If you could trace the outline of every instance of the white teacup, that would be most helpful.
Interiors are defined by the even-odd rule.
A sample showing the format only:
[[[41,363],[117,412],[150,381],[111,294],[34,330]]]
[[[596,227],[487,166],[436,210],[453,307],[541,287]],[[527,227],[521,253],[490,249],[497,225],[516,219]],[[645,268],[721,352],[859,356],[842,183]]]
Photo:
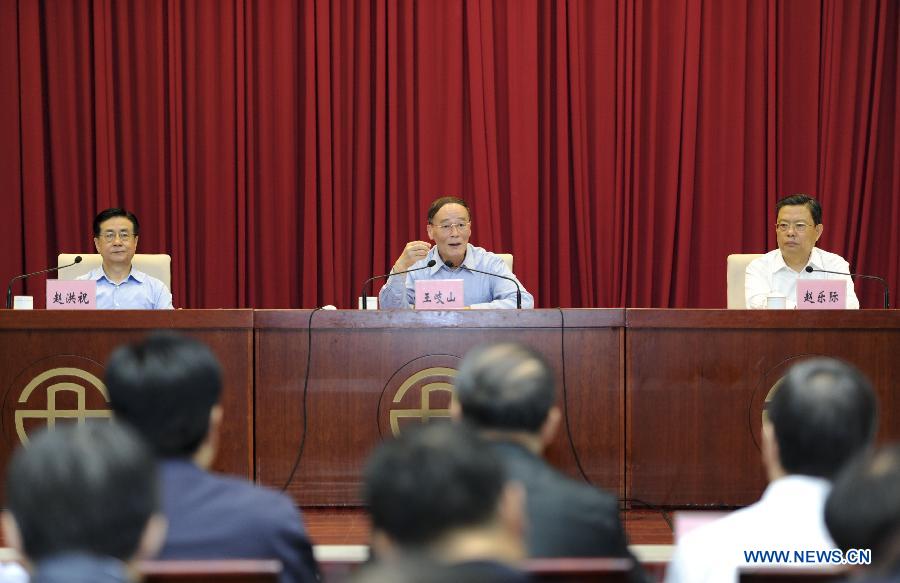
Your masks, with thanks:
[[[368,296],[365,298],[366,302],[366,310],[378,310],[378,296]],[[358,309],[363,310],[363,298],[358,296]]]
[[[34,304],[33,300],[33,296],[14,296],[13,308],[17,310],[33,310]]]
[[[766,303],[766,309],[786,309],[786,297],[783,295],[774,293],[767,295]]]

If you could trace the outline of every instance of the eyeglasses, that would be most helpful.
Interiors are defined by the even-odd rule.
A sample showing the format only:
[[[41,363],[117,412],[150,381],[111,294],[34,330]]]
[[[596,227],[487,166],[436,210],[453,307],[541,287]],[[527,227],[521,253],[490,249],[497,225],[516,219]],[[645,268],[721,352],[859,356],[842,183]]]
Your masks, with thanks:
[[[120,239],[123,243],[127,243],[131,240],[134,235],[130,232],[126,231],[117,232],[111,231],[105,231],[107,232],[101,233],[100,238],[109,243],[113,242],[116,238]]]
[[[449,234],[453,229],[457,229],[460,233],[466,229],[471,225],[471,221],[467,222],[456,223],[437,225],[432,225],[436,228],[440,229],[443,234]]]
[[[805,232],[805,231],[810,225],[802,222],[792,223],[784,222],[780,222],[776,224],[777,231],[784,233],[788,232],[792,227],[796,233],[801,234]]]

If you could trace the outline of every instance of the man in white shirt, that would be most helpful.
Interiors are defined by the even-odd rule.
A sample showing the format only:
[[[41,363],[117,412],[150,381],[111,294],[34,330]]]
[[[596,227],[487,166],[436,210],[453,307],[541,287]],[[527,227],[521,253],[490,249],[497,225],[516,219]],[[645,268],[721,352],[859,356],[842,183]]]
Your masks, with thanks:
[[[765,309],[768,294],[779,294],[786,297],[786,307],[790,309],[796,308],[796,290],[798,279],[837,279],[847,281],[847,309],[859,309],[859,304],[851,277],[815,271],[809,274],[806,270],[807,266],[820,270],[849,273],[849,263],[839,256],[814,247],[823,232],[821,204],[815,199],[801,193],[784,198],[777,203],[776,235],[778,248],[756,259],[748,265],[745,275],[745,296],[747,309]]]
[[[820,358],[801,362],[790,369],[770,402],[762,429],[762,458],[770,483],[758,502],[686,534],[677,544],[666,574],[666,583],[722,583],[737,582],[739,568],[822,566],[797,561],[794,552],[831,551],[837,547],[829,535],[824,519],[824,507],[834,476],[850,459],[870,446],[877,427],[877,405],[875,395],[868,381],[853,366],[831,359]]]

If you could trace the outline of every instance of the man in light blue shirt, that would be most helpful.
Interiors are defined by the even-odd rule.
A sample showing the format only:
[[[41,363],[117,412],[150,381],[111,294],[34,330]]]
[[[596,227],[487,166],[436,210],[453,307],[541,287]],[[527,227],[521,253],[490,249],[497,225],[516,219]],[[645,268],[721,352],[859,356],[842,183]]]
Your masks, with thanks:
[[[94,220],[93,226],[95,247],[103,259],[102,265],[77,279],[97,281],[96,301],[98,309],[173,309],[172,295],[163,282],[134,268],[131,263],[137,248],[139,229],[139,222],[135,215],[123,209],[111,208],[100,212]]]
[[[515,283],[504,278],[478,273],[475,270],[515,279],[521,289],[522,308],[534,308],[534,297],[527,292],[499,255],[487,251],[468,242],[471,234],[471,218],[469,208],[464,200],[454,197],[442,197],[432,202],[428,213],[427,232],[434,245],[424,241],[413,241],[408,243],[392,268],[392,273],[425,267],[430,260],[435,260],[435,266],[403,275],[390,276],[378,295],[380,308],[414,308],[415,290],[415,280],[463,279],[464,305],[472,309],[517,308],[517,289]]]

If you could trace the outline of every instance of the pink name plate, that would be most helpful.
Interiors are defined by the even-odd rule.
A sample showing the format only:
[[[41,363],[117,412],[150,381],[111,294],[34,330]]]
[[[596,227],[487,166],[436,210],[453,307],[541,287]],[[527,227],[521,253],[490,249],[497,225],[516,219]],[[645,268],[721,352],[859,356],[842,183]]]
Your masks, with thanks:
[[[46,309],[87,310],[96,309],[96,282],[85,280],[62,280],[48,279],[46,291]]]
[[[415,308],[419,310],[424,309],[434,309],[443,310],[464,308],[463,285],[463,279],[448,279],[444,280],[415,280]]]
[[[827,280],[799,279],[797,285],[797,309],[846,309],[847,297],[846,280]]]

